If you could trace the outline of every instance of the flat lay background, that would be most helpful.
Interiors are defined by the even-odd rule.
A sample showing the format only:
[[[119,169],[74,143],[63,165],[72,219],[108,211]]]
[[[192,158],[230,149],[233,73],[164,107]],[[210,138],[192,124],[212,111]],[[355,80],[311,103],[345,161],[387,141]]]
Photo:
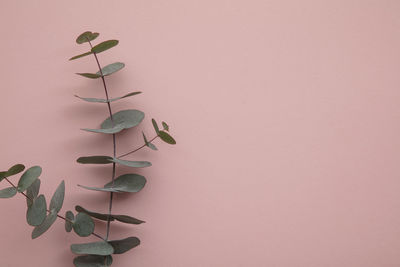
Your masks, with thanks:
[[[61,180],[65,180],[67,193],[63,213],[78,204],[95,211],[107,212],[108,194],[80,189],[77,185],[101,186],[110,180],[110,166],[84,166],[74,162],[79,156],[110,155],[112,150],[111,137],[83,132],[80,128],[95,128],[108,116],[106,105],[86,103],[72,96],[104,97],[101,81],[81,78],[73,73],[97,71],[93,56],[70,62],[69,57],[88,51],[88,45],[76,45],[75,38],[86,30],[101,32],[97,42],[109,39],[120,39],[119,46],[98,55],[103,65],[118,61],[124,62],[127,68],[107,78],[111,96],[116,97],[139,89],[143,94],[113,103],[114,111],[130,108],[142,109],[147,116],[140,126],[118,135],[117,154],[126,152],[142,144],[141,131],[153,137],[151,118],[168,122],[178,145],[172,146],[157,141],[158,153],[145,148],[128,159],[150,160],[154,167],[138,170],[148,181],[146,187],[136,195],[117,195],[113,211],[146,220],[146,224],[135,226],[112,222],[111,239],[138,236],[143,243],[130,253],[114,257],[114,266],[190,267],[379,267],[400,266],[400,74],[400,0],[299,1],[237,0],[143,0],[97,1],[1,0],[0,7],[1,165],[2,170],[16,163],[43,166],[42,191],[49,199]],[[20,194],[13,199],[0,200],[0,266],[5,267],[35,266],[48,267],[72,267],[70,244],[97,240],[65,233],[63,222],[59,219],[48,232],[37,240],[30,240],[31,228],[25,223],[25,201]],[[105,227],[101,222],[95,231],[103,235]],[[119,167],[118,175],[130,170]]]

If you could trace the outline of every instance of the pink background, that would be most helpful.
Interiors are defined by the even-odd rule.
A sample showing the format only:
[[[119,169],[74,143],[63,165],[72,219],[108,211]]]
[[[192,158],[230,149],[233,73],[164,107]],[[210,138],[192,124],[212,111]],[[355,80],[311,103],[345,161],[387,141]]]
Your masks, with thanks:
[[[103,97],[101,82],[78,77],[74,72],[97,71],[92,56],[71,63],[66,59],[87,50],[87,46],[78,46],[74,41],[77,35],[86,30],[100,31],[100,40],[118,38],[121,45],[99,56],[103,65],[117,61],[125,62],[127,68],[107,79],[113,97],[139,89],[145,93],[114,104],[114,110],[136,107],[147,113],[144,123],[136,129],[122,134],[118,139],[118,151],[122,153],[141,144],[140,130],[152,135],[151,118],[168,121],[179,145],[171,146],[157,142],[160,152],[145,150],[130,159],[152,160],[153,167],[139,171],[149,179],[146,188],[136,195],[117,197],[114,212],[128,214],[146,220],[146,224],[134,227],[118,223],[112,223],[112,238],[116,239],[131,235],[138,236],[143,242],[134,252],[115,257],[115,266],[217,267],[221,266],[332,267],[373,267],[400,266],[400,143],[399,139],[400,103],[400,0],[333,1],[201,0],[49,1],[2,0],[0,4],[1,104],[1,168],[5,169],[18,161],[30,166],[37,164],[43,167],[43,191],[49,198],[62,178],[66,181],[67,196],[63,212],[77,204],[103,212],[107,210],[108,194],[80,189],[75,184],[102,185],[109,180],[110,168],[78,165],[75,160],[80,156],[111,153],[111,137],[79,131],[84,127],[96,127],[107,115],[106,105],[84,103],[72,96]],[[86,240],[64,232],[63,222],[59,219],[46,234],[37,240],[30,240],[31,228],[25,222],[25,201],[21,195],[9,200],[1,200],[0,265],[8,267],[21,266],[61,267],[72,266],[71,243]],[[103,234],[104,226],[95,230]],[[119,175],[128,170],[120,167]]]

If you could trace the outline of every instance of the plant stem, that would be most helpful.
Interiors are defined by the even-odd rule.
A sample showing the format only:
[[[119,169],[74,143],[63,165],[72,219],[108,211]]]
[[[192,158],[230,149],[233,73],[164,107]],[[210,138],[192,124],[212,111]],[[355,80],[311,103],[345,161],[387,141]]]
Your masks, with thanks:
[[[72,223],[73,223],[72,221],[58,214],[57,213],[57,217],[64,220],[69,222]],[[16,189],[18,188],[6,177],[5,176],[5,180],[12,186]],[[33,199],[32,199],[23,192],[18,192],[20,193],[28,199],[33,202]],[[92,235],[93,235],[99,238],[104,240],[104,238],[97,234],[93,232]],[[51,211],[46,208],[46,211],[50,213]]]
[[[120,158],[121,158],[136,152],[141,149],[145,147],[146,145],[147,144],[143,144],[143,145],[137,148],[132,151],[126,153],[119,156],[117,157]],[[148,143],[152,143],[155,139],[159,137],[158,135],[154,137],[148,141]]]
[[[107,88],[104,76],[102,70],[101,66],[96,53],[93,53],[94,56],[96,60],[97,66],[98,66],[102,81],[106,97],[108,109],[110,115],[110,119],[112,124],[112,127],[114,127],[114,123],[113,116],[111,108],[111,105],[109,101],[109,97]],[[113,192],[110,192],[109,205],[107,221],[106,232],[106,236],[105,240],[107,241],[109,237],[111,220],[111,216],[113,200]],[[113,157],[116,158],[116,134],[112,134],[113,142]],[[113,165],[112,172],[112,186],[114,185],[116,170],[116,163],[114,162],[111,164]],[[93,47],[89,39],[88,40],[89,44],[92,49]]]

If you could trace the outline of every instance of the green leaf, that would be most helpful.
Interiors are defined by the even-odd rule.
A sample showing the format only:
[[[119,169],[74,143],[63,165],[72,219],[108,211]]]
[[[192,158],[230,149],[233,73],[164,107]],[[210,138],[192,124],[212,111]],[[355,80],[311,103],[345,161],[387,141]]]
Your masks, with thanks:
[[[118,193],[123,192],[137,192],[141,190],[144,186],[146,182],[146,181],[145,177],[135,174],[126,174],[120,176],[114,180],[114,185],[112,185],[112,181],[104,186],[104,188],[92,187],[80,185],[77,186],[79,186],[89,190],[108,192],[114,192]]]
[[[79,55],[77,55],[73,57],[72,57],[69,59],[70,61],[73,60],[83,57],[88,56],[86,55],[90,55],[93,53],[90,51]]]
[[[107,76],[112,74],[120,70],[125,67],[125,64],[120,62],[115,62],[117,63],[114,63],[107,65],[101,69],[101,72],[99,71],[95,74],[100,75]]]
[[[117,158],[114,158],[109,161],[111,161],[119,164],[122,165],[135,168],[139,168],[148,167],[152,165],[150,162],[146,161],[135,161],[121,160]]]
[[[83,44],[83,43],[91,41],[95,39],[99,36],[99,33],[95,32],[87,31],[77,37],[76,42],[79,44]]]
[[[52,198],[50,203],[49,208],[51,211],[55,211],[57,214],[61,209],[64,201],[65,191],[65,185],[64,181],[62,181],[56,190]]]
[[[16,195],[17,193],[17,189],[13,187],[10,187],[0,190],[0,198],[10,198]]]
[[[136,110],[130,109],[132,110],[123,110],[113,114],[114,127],[119,126],[120,126],[124,129],[126,129],[134,127],[138,125],[144,118],[144,114],[142,111]],[[101,129],[106,129],[113,128],[113,124],[110,117],[109,116],[101,125]]]
[[[115,215],[111,214],[110,217],[110,221],[112,221],[116,220],[124,223],[131,224],[138,224],[145,223],[145,221],[140,220],[130,216],[124,215]],[[95,212],[89,211],[80,206],[76,206],[75,209],[78,212],[83,212],[94,218],[105,221],[109,220],[108,219],[108,214],[97,213]]]
[[[159,133],[159,137],[165,142],[169,144],[176,144],[176,142],[168,133],[164,131],[160,131]]]
[[[71,232],[71,231],[73,227],[73,223],[75,219],[75,217],[72,211],[67,211],[65,215],[65,218],[68,220],[65,220],[65,228],[66,232]]]
[[[124,128],[120,125],[116,125],[115,127],[106,129],[94,129],[82,128],[81,130],[87,131],[90,132],[99,133],[110,134],[114,134],[119,132],[123,130]]]
[[[83,164],[110,164],[113,158],[108,156],[89,156],[85,157],[81,157],[77,159],[77,162]]]
[[[96,191],[109,192],[119,192],[115,189],[111,188],[104,188],[94,187],[86,186],[78,184],[78,186],[88,190]]]
[[[46,218],[47,212],[47,208],[46,201],[44,195],[40,195],[38,198],[34,199],[33,204],[29,206],[27,211],[26,218],[29,225],[33,226],[37,226],[42,224]]]
[[[169,126],[167,125],[168,124],[163,121],[162,123],[164,130],[169,131]]]
[[[75,257],[73,262],[76,267],[106,267],[111,266],[112,262],[112,258],[111,255],[106,256],[92,255],[86,255],[82,256]]]
[[[31,204],[32,206],[32,200],[35,200],[39,193],[40,187],[41,182],[40,179],[37,179],[31,186],[27,188],[26,193],[26,194],[28,197],[27,199],[26,197],[27,203],[28,208]]]
[[[152,149],[153,150],[158,150],[156,146],[150,142],[148,142],[148,141],[144,133],[145,132],[142,132],[144,141],[146,146]]]
[[[34,239],[40,236],[48,230],[56,220],[57,218],[57,213],[53,212],[50,212],[47,216],[43,223],[33,229],[32,235],[32,239]]]
[[[101,77],[102,76],[97,74],[91,73],[75,73],[78,75],[88,78],[92,79],[96,79]]]
[[[91,50],[94,53],[100,53],[109,49],[117,45],[120,42],[117,40],[107,40],[109,41],[105,41],[93,47]]]
[[[86,237],[92,234],[94,230],[95,226],[95,225],[91,217],[85,213],[78,213],[73,224],[73,228],[76,234],[77,234],[82,237]]]
[[[82,129],[82,130],[99,133],[114,134],[119,132],[125,129],[131,128],[136,126],[142,121],[144,117],[144,113],[140,111],[136,110],[123,110],[113,114],[114,127],[112,122],[111,121],[110,117],[105,120],[101,125],[101,129],[86,129],[88,128]]]
[[[105,256],[107,255],[111,255],[114,251],[113,247],[111,245],[104,241],[99,241],[101,242],[96,242],[80,244],[72,244],[71,247],[71,251],[76,254],[82,254],[101,255]]]
[[[116,240],[110,241],[107,243],[111,244],[114,249],[114,254],[122,254],[139,245],[140,244],[140,240],[136,237],[130,237],[120,240]]]
[[[17,174],[21,172],[25,169],[25,166],[22,164],[17,164],[9,168],[6,175],[7,177]]]
[[[41,167],[37,166],[33,166],[24,172],[18,183],[18,192],[22,192],[24,191],[34,183],[37,178],[41,175],[42,169]]]
[[[152,123],[155,130],[158,135],[159,132],[159,128],[156,121],[154,120],[156,119],[152,119]]]
[[[114,184],[112,184],[112,182],[108,183],[103,187],[106,188],[111,188],[116,190],[119,192],[138,192],[144,187],[146,183],[146,179],[142,176],[137,174],[125,174],[120,176],[114,180]]]
[[[121,97],[113,98],[108,100],[108,101],[105,99],[89,98],[85,98],[75,95],[75,97],[79,98],[87,102],[98,103],[104,103],[116,101],[130,96],[136,95],[142,93],[140,92],[134,92],[127,94]]]
[[[7,175],[7,171],[3,171],[1,172],[0,173],[0,181],[1,181],[8,176],[5,175]]]

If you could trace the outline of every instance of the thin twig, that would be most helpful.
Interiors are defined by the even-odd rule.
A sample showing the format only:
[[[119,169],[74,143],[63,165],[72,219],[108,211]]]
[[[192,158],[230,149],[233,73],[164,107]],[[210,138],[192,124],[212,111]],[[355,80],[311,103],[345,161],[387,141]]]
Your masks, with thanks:
[[[145,144],[137,148],[132,151],[126,153],[119,156],[117,157],[120,158],[121,158],[136,152],[141,149],[145,147],[146,146],[147,146],[146,142]],[[155,139],[159,137],[158,135],[148,141],[148,143],[152,143]]]

